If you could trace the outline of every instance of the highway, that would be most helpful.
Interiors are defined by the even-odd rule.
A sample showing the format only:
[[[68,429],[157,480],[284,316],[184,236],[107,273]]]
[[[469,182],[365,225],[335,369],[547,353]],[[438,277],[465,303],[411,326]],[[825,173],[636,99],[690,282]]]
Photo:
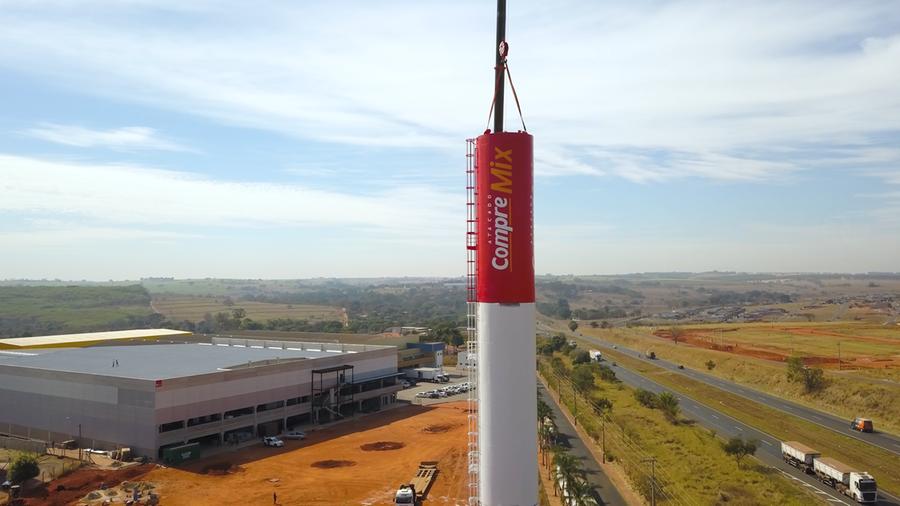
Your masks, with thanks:
[[[706,406],[682,394],[664,387],[653,381],[620,366],[614,368],[618,378],[629,386],[641,388],[658,393],[665,391],[671,392],[678,397],[683,414],[703,426],[716,431],[718,435],[725,437],[739,436],[759,440],[759,445],[756,458],[780,472],[790,479],[799,482],[825,501],[832,504],[857,504],[816,479],[784,463],[781,455],[780,440],[766,433],[759,431],[720,412]],[[879,490],[879,506],[900,506],[900,499]]]
[[[663,359],[649,360],[644,358],[640,352],[619,346],[616,350],[652,364],[726,391],[749,399],[829,429],[844,435],[852,437],[900,456],[900,438],[882,432],[866,433],[855,431],[849,428],[850,420],[846,419],[776,397],[754,389],[689,368],[678,369],[677,365]],[[613,349],[612,345],[597,338],[583,335],[579,332],[576,336],[599,346]]]
[[[625,501],[601,469],[599,465],[578,435],[575,429],[564,415],[552,394],[544,388],[542,384],[538,381],[537,388],[542,398],[550,407],[554,413],[559,435],[559,445],[569,448],[569,452],[580,460],[585,471],[587,480],[593,487],[600,504],[614,506],[627,506]],[[547,472],[542,467],[541,472]],[[552,490],[547,492],[552,496]]]

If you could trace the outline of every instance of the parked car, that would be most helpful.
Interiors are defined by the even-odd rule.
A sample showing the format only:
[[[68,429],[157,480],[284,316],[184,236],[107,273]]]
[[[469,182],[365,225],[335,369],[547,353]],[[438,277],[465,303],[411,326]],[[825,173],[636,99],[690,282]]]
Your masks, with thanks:
[[[684,366],[680,364],[678,365],[678,369],[679,369],[683,370],[684,368]]]
[[[414,385],[410,382],[406,380],[402,380],[400,383],[402,387],[402,388],[407,389]]]
[[[870,433],[874,431],[873,423],[871,419],[858,417],[853,420],[851,425],[851,429],[856,430],[862,432],[868,432]]]
[[[269,437],[264,437],[263,440],[265,446],[272,447],[284,447],[284,442],[280,438],[271,436]]]
[[[292,432],[288,432],[282,436],[284,439],[301,440],[306,438],[306,433],[302,431],[290,431]]]

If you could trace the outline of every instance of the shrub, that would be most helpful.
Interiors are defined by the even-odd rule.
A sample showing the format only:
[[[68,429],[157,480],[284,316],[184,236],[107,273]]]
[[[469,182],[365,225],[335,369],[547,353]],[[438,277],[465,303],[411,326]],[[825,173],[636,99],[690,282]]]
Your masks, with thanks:
[[[9,466],[8,472],[9,480],[14,483],[21,483],[27,480],[35,477],[39,475],[40,471],[38,464],[38,455],[31,453],[26,453],[22,452],[15,455]]]
[[[680,410],[678,398],[670,392],[663,392],[658,395],[656,401],[657,406],[661,409],[668,420],[673,423],[677,420]]]
[[[710,371],[711,371],[716,367],[716,363],[712,360],[708,360],[705,364],[706,368]]]
[[[805,389],[807,393],[816,392],[825,388],[826,384],[826,381],[823,370],[819,368],[810,368],[805,370],[804,371],[803,380]]]
[[[589,366],[582,364],[575,367],[572,373],[571,379],[576,389],[583,392],[587,392],[594,387],[594,377]]]
[[[634,393],[635,399],[642,405],[651,409],[656,408],[657,404],[657,396],[652,392],[638,388]]]
[[[573,364],[584,364],[590,362],[590,354],[584,350],[580,350],[573,354],[572,360]]]

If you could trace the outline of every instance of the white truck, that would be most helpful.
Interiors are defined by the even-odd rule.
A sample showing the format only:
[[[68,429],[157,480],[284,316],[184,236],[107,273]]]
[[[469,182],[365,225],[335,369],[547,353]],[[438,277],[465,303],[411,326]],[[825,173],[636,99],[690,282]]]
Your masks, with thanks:
[[[602,359],[602,355],[601,351],[594,349],[590,349],[589,352],[590,357],[591,361],[596,362],[600,362]]]
[[[814,460],[821,457],[820,452],[798,442],[792,441],[781,442],[781,449],[784,461],[789,464],[797,468],[802,470],[807,474],[814,474]]]
[[[430,367],[421,367],[417,368],[404,370],[406,377],[420,381],[430,381],[436,383],[444,383],[449,382],[449,376],[443,372],[442,368]]]
[[[877,487],[875,479],[866,472],[860,472],[834,459],[826,457],[816,457],[813,462],[815,474],[822,482],[834,488],[845,495],[860,503],[873,504],[877,502]]]

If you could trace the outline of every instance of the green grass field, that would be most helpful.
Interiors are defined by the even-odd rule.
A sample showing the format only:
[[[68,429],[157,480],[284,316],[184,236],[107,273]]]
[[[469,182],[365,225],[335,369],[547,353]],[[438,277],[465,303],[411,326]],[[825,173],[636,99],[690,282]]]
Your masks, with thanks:
[[[741,466],[721,449],[719,439],[711,432],[701,427],[688,423],[671,424],[660,411],[644,407],[635,400],[633,388],[597,380],[592,397],[604,397],[613,402],[611,422],[606,424],[605,440],[607,451],[625,471],[635,488],[647,497],[648,491],[647,464],[641,460],[650,457],[657,458],[657,476],[662,488],[660,504],[718,504],[751,505],[761,504],[804,505],[817,503],[817,499],[775,471],[750,458]],[[578,418],[579,422],[589,433],[600,434],[600,417],[585,409],[582,400]],[[562,399],[570,412],[575,412],[571,387],[564,384]],[[554,378],[548,367],[541,367],[546,378]],[[555,389],[556,383],[551,380],[548,384]]]
[[[895,471],[900,468],[900,456],[822,427],[748,399],[719,389],[612,350],[607,350],[607,355],[621,366],[636,371],[660,384],[683,394],[782,440],[793,440],[809,442],[824,454],[871,473],[879,483],[879,487],[896,494],[900,491],[900,476]],[[583,346],[590,345],[582,341]]]
[[[148,317],[152,313],[149,295],[141,285],[119,286],[0,286],[0,337],[20,336],[24,334],[43,335],[130,327],[129,323]]]
[[[252,301],[234,300],[232,305],[227,305],[225,297],[203,297],[176,295],[157,295],[152,302],[153,308],[173,321],[189,320],[194,322],[202,320],[207,313],[214,315],[219,312],[226,312],[230,313],[232,309],[243,308],[246,312],[246,316],[254,320],[263,322],[271,319],[284,318],[312,321],[345,321],[345,314],[340,308],[316,305],[282,304],[267,303]]]

